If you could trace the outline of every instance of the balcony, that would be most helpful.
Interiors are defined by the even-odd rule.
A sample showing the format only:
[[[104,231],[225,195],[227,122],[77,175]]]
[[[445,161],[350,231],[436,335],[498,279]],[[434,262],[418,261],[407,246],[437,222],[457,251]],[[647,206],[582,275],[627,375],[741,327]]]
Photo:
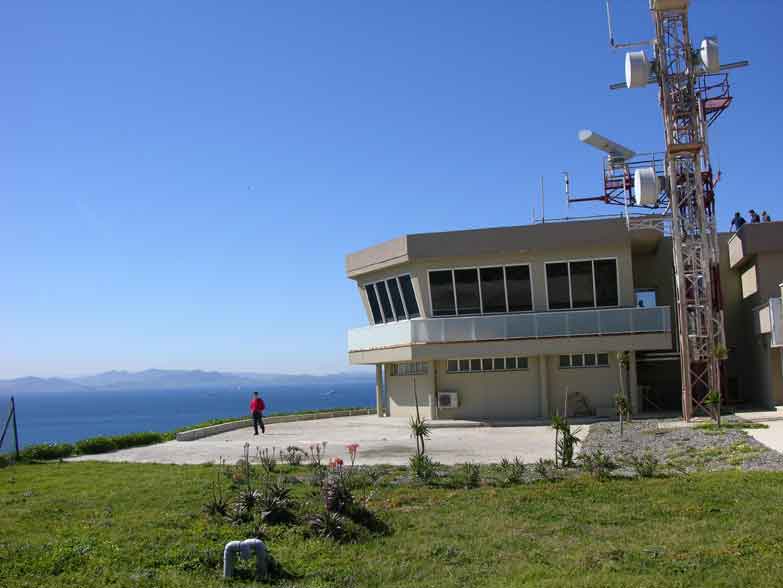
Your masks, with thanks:
[[[671,333],[670,307],[595,309],[481,316],[418,319],[350,329],[348,333],[348,352],[365,351],[422,344],[467,342],[520,339],[541,339],[569,337],[656,333]]]

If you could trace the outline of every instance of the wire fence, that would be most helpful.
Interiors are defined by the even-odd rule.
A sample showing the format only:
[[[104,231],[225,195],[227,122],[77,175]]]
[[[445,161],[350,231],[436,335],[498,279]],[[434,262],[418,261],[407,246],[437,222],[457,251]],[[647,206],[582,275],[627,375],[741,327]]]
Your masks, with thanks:
[[[14,460],[19,458],[19,444],[17,423],[16,416],[15,402],[12,396],[10,400],[7,414],[1,422],[3,423],[0,433],[0,454],[10,454]]]

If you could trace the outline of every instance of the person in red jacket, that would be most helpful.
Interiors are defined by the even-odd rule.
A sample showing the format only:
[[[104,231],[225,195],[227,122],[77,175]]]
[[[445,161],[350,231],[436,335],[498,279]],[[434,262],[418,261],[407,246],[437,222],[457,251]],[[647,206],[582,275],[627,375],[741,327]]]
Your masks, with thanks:
[[[265,409],[265,404],[257,391],[254,391],[250,404],[250,409],[252,416],[255,435],[258,435],[259,425],[262,433],[265,433],[265,428],[263,420],[263,412]]]

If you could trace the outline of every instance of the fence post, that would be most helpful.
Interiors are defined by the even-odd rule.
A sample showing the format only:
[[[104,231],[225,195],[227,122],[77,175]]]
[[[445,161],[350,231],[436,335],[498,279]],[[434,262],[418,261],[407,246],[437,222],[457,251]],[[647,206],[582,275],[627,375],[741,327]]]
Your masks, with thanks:
[[[18,461],[20,456],[18,434],[16,417],[14,397],[12,395],[11,400],[11,410],[12,414],[14,435],[15,447],[15,456]]]

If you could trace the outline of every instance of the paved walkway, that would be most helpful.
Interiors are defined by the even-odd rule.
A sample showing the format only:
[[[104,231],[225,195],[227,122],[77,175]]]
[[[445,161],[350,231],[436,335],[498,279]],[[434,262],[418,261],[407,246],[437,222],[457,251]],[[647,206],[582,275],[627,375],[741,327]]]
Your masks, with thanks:
[[[774,420],[763,422],[769,427],[766,429],[747,429],[746,432],[760,442],[773,450],[783,453],[783,421],[779,420]]]
[[[384,464],[404,465],[415,451],[415,442],[410,437],[407,418],[379,418],[374,415],[283,423],[268,426],[266,435],[254,436],[252,428],[245,428],[189,442],[174,441],[146,447],[128,449],[106,454],[79,457],[73,459],[128,462],[193,464],[218,462],[222,457],[231,464],[241,457],[244,443],[249,442],[253,453],[256,447],[284,449],[292,444],[307,450],[310,445],[326,441],[327,459],[336,456],[347,459],[346,443],[360,444],[358,465]],[[528,426],[487,427],[451,426],[434,428],[426,447],[427,452],[434,460],[444,464],[469,462],[482,463],[497,463],[504,457],[518,457],[528,464],[543,458],[552,458],[554,453],[554,432],[548,424]],[[580,437],[584,439],[588,431],[588,425],[581,425]]]

